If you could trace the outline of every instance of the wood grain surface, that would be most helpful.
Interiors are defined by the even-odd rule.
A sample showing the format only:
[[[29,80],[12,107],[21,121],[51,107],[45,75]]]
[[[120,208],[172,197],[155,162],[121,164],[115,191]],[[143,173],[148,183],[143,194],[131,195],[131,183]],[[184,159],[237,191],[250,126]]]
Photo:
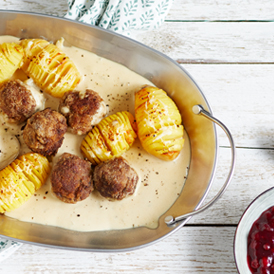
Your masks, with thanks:
[[[170,237],[157,243],[145,248],[131,252],[123,253],[98,253],[67,251],[54,249],[44,248],[26,244],[0,265],[0,272],[9,274],[20,273],[36,274],[41,273],[45,274],[68,273],[73,274],[102,273],[125,273],[129,274],[138,273],[151,273],[155,274],[164,273],[237,273],[231,257],[233,253],[233,239],[235,231],[235,227],[219,227],[211,226],[209,227],[185,227]],[[223,246],[228,243],[229,245]]]
[[[166,54],[172,58],[182,63],[256,63],[273,63],[274,59],[273,53],[274,33],[274,22],[166,22],[161,28],[150,32],[150,36],[146,33],[139,36],[139,40],[145,44]]]
[[[203,21],[229,21],[227,22],[236,21],[253,21],[255,20],[260,21],[269,20],[269,21],[273,20],[273,1],[269,0],[244,0],[240,1],[236,0],[175,0],[166,19],[168,21]]]
[[[235,175],[225,194],[208,210],[192,218],[187,225],[166,239],[147,247],[134,251],[123,253],[94,253],[60,250],[25,244],[13,255],[0,264],[0,273],[20,273],[24,274],[37,273],[168,273],[237,273],[233,255],[233,243],[235,231],[242,214],[251,201],[262,192],[274,185],[274,112],[273,108],[274,88],[274,24],[273,20],[274,0],[243,0],[175,0],[161,29],[139,34],[136,39],[176,60],[188,71],[198,84],[209,102],[214,115],[226,124],[233,134],[237,148],[237,162]],[[63,16],[67,9],[67,1],[0,0],[0,9],[27,11]],[[217,171],[213,185],[205,202],[209,201],[218,191],[224,183],[230,164],[230,150],[224,133],[218,130],[220,148]]]

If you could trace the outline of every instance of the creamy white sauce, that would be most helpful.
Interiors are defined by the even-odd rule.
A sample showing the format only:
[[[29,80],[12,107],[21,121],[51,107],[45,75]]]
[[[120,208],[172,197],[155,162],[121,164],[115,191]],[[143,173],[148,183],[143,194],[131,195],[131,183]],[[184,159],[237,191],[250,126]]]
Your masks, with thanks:
[[[68,229],[80,231],[89,231],[132,228],[133,227],[146,226],[150,228],[157,228],[159,217],[170,208],[180,194],[186,178],[190,157],[190,147],[188,138],[185,133],[185,146],[176,161],[166,162],[155,157],[143,150],[138,139],[128,151],[123,155],[139,175],[139,180],[135,194],[120,201],[110,201],[102,196],[95,190],[87,199],[76,204],[67,204],[57,199],[51,191],[50,177],[42,188],[37,191],[33,197],[19,208],[11,212],[5,213],[6,215],[23,221],[62,227]],[[100,57],[90,52],[73,47],[62,47],[62,43],[58,43],[59,47],[72,59],[83,76],[82,80],[76,89],[82,91],[88,88],[98,92],[105,102],[110,114],[125,110],[129,111],[134,115],[134,93],[146,84],[151,84],[148,80],[118,64]],[[57,162],[59,156],[65,152],[73,153],[82,157],[80,150],[80,143],[84,137],[66,133],[64,142],[57,155],[53,159],[52,166]],[[60,100],[44,94],[46,99],[45,107],[50,106],[57,111]],[[15,131],[21,136],[21,129],[6,124],[0,128],[1,136],[5,127],[9,127],[8,131]],[[15,37],[5,36],[0,38],[0,43],[13,41],[17,41]],[[21,153],[25,153],[29,150],[22,144]],[[17,73],[21,79],[25,77],[21,72]]]
[[[36,105],[35,111],[39,111],[45,108],[45,101],[46,99],[42,92],[40,90],[38,86],[36,86],[32,78],[27,80],[23,82],[27,85],[27,87],[31,92],[34,99],[35,99]]]
[[[3,132],[1,130],[0,139],[0,170],[2,170],[4,168],[14,160],[18,155],[20,147],[20,144],[15,136],[5,132],[1,133]]]

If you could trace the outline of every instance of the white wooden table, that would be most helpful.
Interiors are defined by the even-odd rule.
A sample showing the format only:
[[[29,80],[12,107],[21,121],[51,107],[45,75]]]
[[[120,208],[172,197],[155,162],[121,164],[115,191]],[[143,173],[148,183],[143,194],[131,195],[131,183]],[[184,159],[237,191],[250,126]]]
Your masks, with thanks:
[[[174,0],[174,4],[161,28],[152,32],[139,35],[136,39],[162,52],[174,59],[187,69],[201,87],[211,106],[215,116],[224,122],[233,134],[237,148],[237,165],[235,175],[228,189],[218,202],[205,212],[195,217],[183,228],[163,241],[145,248],[130,252],[109,254],[68,251],[41,247],[25,244],[13,255],[0,264],[0,273],[52,273],[202,273],[237,273],[233,255],[233,246],[234,234],[241,215],[252,200],[260,193],[274,185],[274,106],[274,2],[270,0],[207,0]],[[30,11],[61,16],[66,12],[67,6],[66,0],[0,0],[0,9]],[[225,180],[230,163],[230,151],[225,135],[220,131],[220,157],[216,178],[208,199],[218,192]]]

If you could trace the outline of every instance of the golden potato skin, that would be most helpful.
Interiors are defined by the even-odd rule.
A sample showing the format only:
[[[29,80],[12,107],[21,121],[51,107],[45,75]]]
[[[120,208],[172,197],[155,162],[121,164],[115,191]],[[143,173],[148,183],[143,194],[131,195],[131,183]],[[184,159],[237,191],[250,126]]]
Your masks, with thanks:
[[[75,65],[69,57],[64,53],[55,45],[41,39],[25,39],[27,40],[22,40],[21,44],[24,49],[25,53],[24,66],[23,64],[22,68],[27,75],[32,78],[37,85],[44,91],[54,97],[61,98],[66,92],[74,89],[80,81],[81,76]]]
[[[25,202],[33,195],[35,191],[39,189],[46,181],[51,169],[49,162],[47,158],[37,153],[28,153],[19,157],[15,160],[7,167],[0,171],[0,213],[3,213],[7,211],[11,211],[19,207]]]
[[[47,46],[49,43],[49,42],[43,39],[24,39],[20,41],[20,45],[22,46],[24,53],[23,63],[21,67],[24,71],[26,71],[31,61],[33,56],[35,56],[40,52],[41,52],[43,48]]]
[[[22,47],[18,44],[13,42],[11,43],[4,43],[0,45],[0,84],[12,77],[12,76],[16,70],[20,67],[24,56],[24,51]]]
[[[121,155],[130,148],[134,141],[137,136],[134,129],[134,118],[132,114],[126,111],[118,112],[105,118],[98,124],[88,133],[84,139],[81,144],[81,150],[84,156],[94,165],[96,165],[100,163]]]
[[[183,129],[181,116],[177,107],[173,100],[161,89],[151,86],[146,86],[135,94],[135,115],[137,127],[137,134],[144,149],[149,153],[163,160],[168,161],[174,160],[179,154],[184,145],[183,133]]]

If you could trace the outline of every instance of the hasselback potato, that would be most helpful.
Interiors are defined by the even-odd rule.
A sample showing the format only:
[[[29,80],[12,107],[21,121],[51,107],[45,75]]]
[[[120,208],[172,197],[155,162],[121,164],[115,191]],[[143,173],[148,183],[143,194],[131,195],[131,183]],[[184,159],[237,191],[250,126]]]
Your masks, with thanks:
[[[182,120],[178,109],[173,100],[163,90],[156,87],[146,86],[135,94],[135,115],[137,127],[137,133],[143,147],[146,151],[159,158],[168,161],[175,159],[179,154],[184,145]]]
[[[24,51],[24,56],[23,63],[21,67],[24,71],[27,70],[28,67],[33,56],[36,56],[40,51],[41,53],[42,49],[46,47],[49,43],[49,42],[43,39],[24,39],[20,41],[20,45],[21,45]]]
[[[75,65],[69,57],[64,53],[55,45],[48,42],[42,39],[27,39],[21,41],[21,44],[24,49],[25,53],[24,63],[22,67],[23,71],[30,77],[31,77],[38,86],[44,91],[55,97],[61,98],[64,94],[66,92],[74,89],[80,81],[81,77]]]
[[[132,114],[126,111],[123,111],[109,116],[105,118],[98,124],[88,133],[84,139],[81,144],[81,150],[85,157],[87,157],[92,164],[95,165],[110,159],[121,155],[130,148],[134,141],[137,136],[135,132],[134,118]]]
[[[24,54],[24,50],[23,49],[19,44],[15,43],[4,43],[0,45],[0,84],[6,80],[8,80],[20,66],[23,59]]]
[[[7,167],[0,171],[0,213],[13,210],[17,208],[30,198],[34,193],[37,190],[44,184],[50,172],[50,165],[46,157],[36,153],[29,153],[19,157],[15,160]]]

